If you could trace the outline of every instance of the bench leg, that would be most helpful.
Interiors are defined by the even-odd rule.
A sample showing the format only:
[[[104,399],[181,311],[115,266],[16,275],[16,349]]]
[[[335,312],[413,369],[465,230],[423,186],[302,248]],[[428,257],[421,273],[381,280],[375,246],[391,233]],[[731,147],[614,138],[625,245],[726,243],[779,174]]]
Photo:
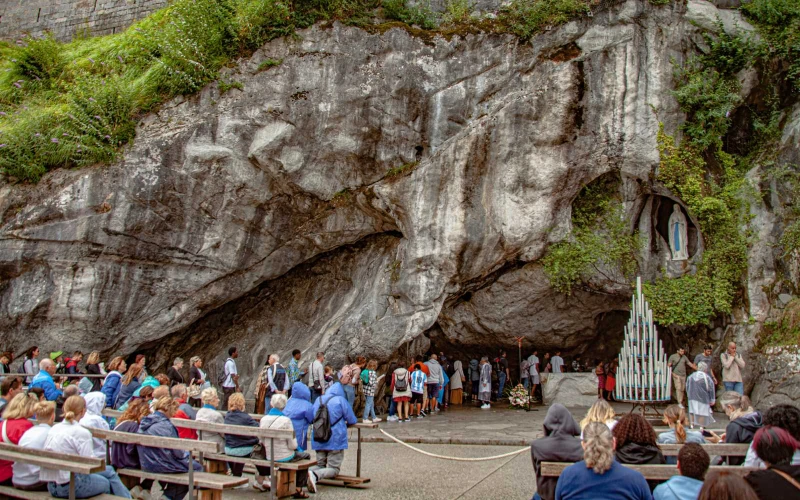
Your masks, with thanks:
[[[277,487],[276,498],[283,498],[294,495],[296,491],[296,471],[292,470],[278,470],[277,471]]]
[[[202,489],[198,491],[198,500],[222,500],[222,490]]]
[[[227,463],[223,461],[211,460],[205,460],[205,471],[212,473],[220,473],[225,474],[227,470]]]
[[[131,489],[140,484],[140,479],[136,477],[123,475],[119,475],[120,480],[126,488]]]

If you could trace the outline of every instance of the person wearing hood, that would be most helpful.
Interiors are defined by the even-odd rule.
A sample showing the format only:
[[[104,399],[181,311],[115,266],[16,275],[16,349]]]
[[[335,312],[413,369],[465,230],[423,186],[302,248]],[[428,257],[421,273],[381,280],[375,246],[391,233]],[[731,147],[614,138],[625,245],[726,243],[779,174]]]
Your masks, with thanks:
[[[652,465],[657,464],[666,464],[665,459],[657,443],[657,436],[653,428],[642,415],[629,413],[621,418],[612,431],[616,442],[615,457],[622,464]],[[651,490],[664,481],[648,480]]]
[[[438,361],[436,354],[431,354],[430,359],[425,364],[428,368],[429,374],[428,372],[427,390],[429,401],[429,408],[431,413],[438,411],[438,397],[440,386],[442,386],[444,381],[442,368]]]
[[[761,413],[753,409],[748,397],[740,395],[737,391],[727,391],[720,397],[720,401],[730,421],[726,427],[726,431],[723,436],[724,442],[729,444],[740,443],[751,443],[756,433],[763,425],[762,417]],[[728,456],[727,461],[728,465],[742,465],[746,457],[738,457]]]
[[[79,422],[83,427],[110,430],[110,426],[102,415],[102,411],[105,407],[106,401],[105,395],[101,392],[90,392],[84,397],[86,409],[85,415],[81,418]],[[107,446],[105,439],[93,438],[93,453],[95,457],[105,459]]]
[[[339,474],[344,458],[344,452],[348,447],[348,438],[347,427],[357,423],[357,419],[345,396],[341,383],[335,383],[325,394],[316,400],[312,409],[312,414],[316,416],[321,404],[325,404],[328,412],[331,430],[331,438],[325,442],[318,441],[316,436],[312,436],[312,449],[316,451],[317,465],[309,468],[308,488],[312,493],[316,492],[316,483],[317,479],[334,478]]]
[[[556,403],[550,407],[544,421],[544,437],[534,440],[531,444],[531,454],[536,480],[536,493],[533,500],[553,500],[555,496],[556,485],[559,477],[541,477],[541,462],[578,462],[584,459],[584,452],[581,444],[581,440],[575,437],[581,434],[580,427],[571,414],[563,405]]]
[[[310,401],[311,397],[310,391],[305,383],[298,381],[291,386],[291,395],[282,413],[291,420],[292,424],[297,440],[298,449],[305,452],[308,448],[307,437],[308,426],[313,422],[314,415],[313,410],[313,406]]]
[[[122,374],[124,374],[127,368],[126,362],[123,357],[117,356],[110,361],[106,367],[108,371],[100,390],[102,392],[106,395],[106,405],[108,408],[112,408],[118,396],[121,386]]]
[[[140,379],[139,378],[142,373],[142,366],[134,363],[127,371],[121,382],[122,384],[118,392],[117,400],[115,401],[114,406],[117,409],[130,399],[134,393],[141,385]]]
[[[677,465],[680,475],[674,476],[664,483],[656,487],[653,494],[654,500],[696,500],[702,487],[705,476],[710,464],[710,457],[699,443],[686,443],[681,447],[677,459]]]
[[[479,361],[476,359],[472,359],[469,363],[468,374],[469,372],[470,388],[471,388],[469,401],[473,402],[476,400],[478,392],[478,386],[480,378],[480,372]]]
[[[461,405],[463,401],[463,384],[466,379],[463,369],[462,364],[460,360],[456,360],[453,364],[453,372],[450,378],[450,388],[451,394],[450,399],[450,403],[454,405]]]
[[[164,474],[174,473],[178,474],[188,472],[190,457],[189,453],[184,451],[140,445],[136,446],[143,471]],[[168,397],[162,397],[155,402],[154,413],[142,419],[137,432],[139,434],[159,437],[178,438],[178,431],[170,421],[178,409],[178,404],[172,399]],[[171,483],[166,483],[162,494],[171,500],[181,500],[189,490],[188,486]],[[191,460],[194,471],[202,471],[203,467],[197,461]]]

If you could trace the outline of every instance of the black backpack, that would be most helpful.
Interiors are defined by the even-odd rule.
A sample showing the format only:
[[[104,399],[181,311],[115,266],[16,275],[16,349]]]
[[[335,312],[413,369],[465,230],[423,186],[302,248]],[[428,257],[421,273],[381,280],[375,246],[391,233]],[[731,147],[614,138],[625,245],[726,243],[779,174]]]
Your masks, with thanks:
[[[332,436],[332,429],[328,409],[321,397],[320,400],[320,404],[315,414],[312,426],[312,435],[314,440],[318,442],[324,443],[330,440]]]
[[[226,360],[221,370],[218,374],[217,377],[217,381],[220,386],[228,379],[227,375],[225,372],[225,365],[228,361]],[[231,359],[233,358],[229,358],[227,359]]]
[[[405,374],[402,378],[398,375],[395,376],[395,390],[398,392],[403,392],[407,390],[408,386],[408,373],[407,370]]]

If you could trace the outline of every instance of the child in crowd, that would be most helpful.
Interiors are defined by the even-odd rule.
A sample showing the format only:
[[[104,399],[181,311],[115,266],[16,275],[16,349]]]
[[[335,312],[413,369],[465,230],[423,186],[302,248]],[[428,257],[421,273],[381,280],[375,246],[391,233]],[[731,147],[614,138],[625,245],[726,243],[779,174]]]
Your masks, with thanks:
[[[365,397],[365,405],[363,417],[363,423],[381,422],[381,419],[376,417],[374,406],[374,401],[378,383],[378,377],[376,371],[378,363],[376,359],[370,359],[365,368],[360,375],[363,386],[363,390]]]
[[[419,364],[415,363],[413,366],[414,370],[411,376],[411,403],[412,413],[418,418],[425,418],[421,411],[422,407],[424,388],[427,383],[427,376],[420,368]]]
[[[326,391],[333,385],[334,381],[333,373],[333,369],[330,365],[326,365],[324,371],[324,379],[325,385],[324,387]]]

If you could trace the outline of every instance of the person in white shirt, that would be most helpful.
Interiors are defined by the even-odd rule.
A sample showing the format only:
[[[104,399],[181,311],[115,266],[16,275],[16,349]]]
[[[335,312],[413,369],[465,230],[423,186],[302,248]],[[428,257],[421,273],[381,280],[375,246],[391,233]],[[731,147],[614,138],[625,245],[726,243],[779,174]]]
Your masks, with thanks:
[[[42,450],[48,434],[55,420],[55,410],[56,406],[55,402],[44,401],[36,404],[35,409],[35,417],[38,423],[37,425],[27,430],[20,439],[18,445],[23,448],[36,449]],[[13,477],[12,481],[15,488],[27,491],[47,491],[47,482],[40,481],[39,477],[40,467],[15,461],[13,465]]]
[[[551,358],[550,362],[552,369],[552,373],[559,373],[563,372],[564,361],[562,357],[560,356],[561,352],[557,351],[555,356]]]
[[[529,368],[529,372],[531,388],[531,396],[535,398],[536,388],[540,382],[539,371],[539,364],[538,351],[534,351],[528,359]]]
[[[224,375],[225,377],[221,385],[223,391],[222,408],[227,409],[229,396],[239,391],[238,385],[239,377],[235,359],[238,358],[238,350],[235,346],[229,348],[228,352],[229,356],[224,365]]]
[[[53,426],[46,437],[43,449],[47,451],[84,456],[94,458],[92,436],[89,430],[81,426],[79,422],[86,412],[86,406],[83,398],[79,396],[71,396],[64,402],[64,421]],[[125,498],[131,498],[130,492],[121,482],[113,467],[107,466],[105,471],[93,474],[75,474],[75,498],[88,498],[103,494],[111,494]],[[39,476],[41,481],[48,481],[48,492],[54,497],[61,498],[69,498],[69,489],[70,472],[41,468]]]

